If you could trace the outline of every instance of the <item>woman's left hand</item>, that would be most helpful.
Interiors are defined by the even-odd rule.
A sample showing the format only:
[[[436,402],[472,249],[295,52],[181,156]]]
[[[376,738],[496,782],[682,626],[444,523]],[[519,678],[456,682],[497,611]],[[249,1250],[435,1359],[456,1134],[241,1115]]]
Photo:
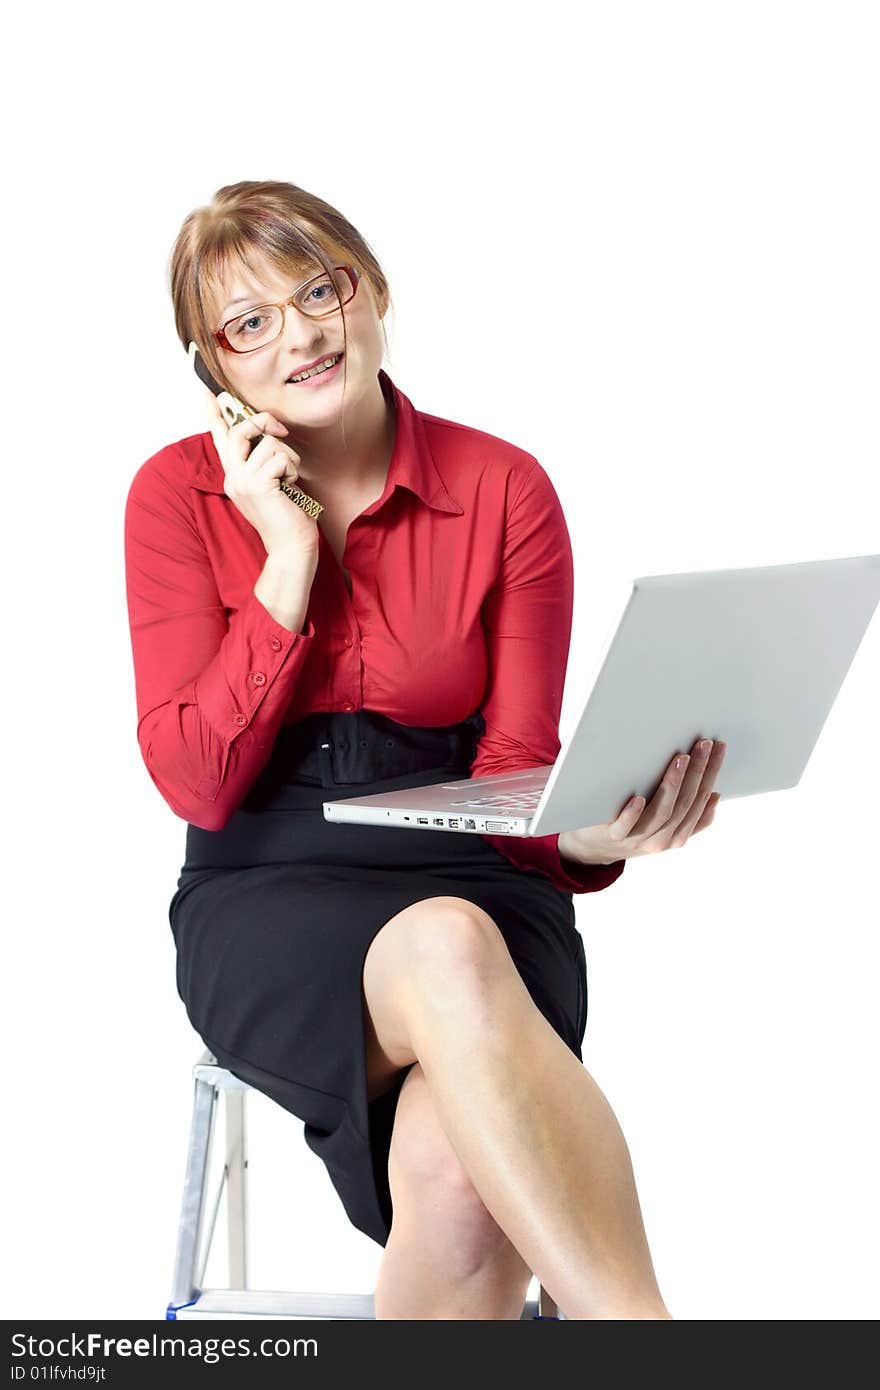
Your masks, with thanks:
[[[617,819],[607,825],[593,826],[560,833],[558,843],[559,855],[582,865],[598,864],[607,865],[624,859],[681,847],[694,835],[711,825],[720,794],[711,791],[726,752],[726,744],[719,741],[703,750],[699,739],[693,747],[689,761],[680,769],[675,768],[673,759],[651,801],[646,805],[643,797],[627,802]]]

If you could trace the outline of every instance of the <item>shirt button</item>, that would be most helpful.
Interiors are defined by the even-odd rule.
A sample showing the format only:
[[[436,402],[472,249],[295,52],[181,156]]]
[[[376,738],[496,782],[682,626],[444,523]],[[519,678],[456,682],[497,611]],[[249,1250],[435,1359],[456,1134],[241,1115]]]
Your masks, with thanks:
[[[343,709],[346,711],[352,711],[354,708],[354,703],[350,700],[345,700],[343,703]]]
[[[253,684],[260,686],[266,682],[266,677],[264,673],[259,671],[252,673]]]
[[[353,640],[350,636],[346,636],[344,640],[346,647],[351,647],[353,644]]]
[[[280,640],[276,638],[271,638],[271,646],[274,651],[279,651],[281,648],[281,644]]]
[[[247,722],[247,717],[240,713],[236,713],[234,717],[234,722],[238,725],[245,725]]]

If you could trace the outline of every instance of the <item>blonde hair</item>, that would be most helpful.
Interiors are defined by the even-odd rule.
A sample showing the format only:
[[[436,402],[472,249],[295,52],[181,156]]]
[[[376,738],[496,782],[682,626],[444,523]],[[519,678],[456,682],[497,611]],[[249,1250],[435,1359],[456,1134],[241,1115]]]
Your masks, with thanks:
[[[257,274],[250,255],[262,256],[281,272],[295,277],[317,262],[329,274],[335,264],[352,264],[369,283],[380,309],[393,305],[387,279],[370,246],[356,228],[336,209],[322,199],[290,183],[268,180],[240,182],[219,188],[209,205],[196,208],[185,218],[172,249],[168,265],[176,332],[186,350],[193,340],[212,376],[228,391],[238,394],[224,372],[226,353],[221,351],[213,335],[216,325],[209,323],[210,301],[220,289],[225,270],[236,263]],[[344,306],[341,310],[345,349],[347,340]],[[388,345],[383,316],[382,325],[387,353]],[[347,353],[343,358],[344,382]]]

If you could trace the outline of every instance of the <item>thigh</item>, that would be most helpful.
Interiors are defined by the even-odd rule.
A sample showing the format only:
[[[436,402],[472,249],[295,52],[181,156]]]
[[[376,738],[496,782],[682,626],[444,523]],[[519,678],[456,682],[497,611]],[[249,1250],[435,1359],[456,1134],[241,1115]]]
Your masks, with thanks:
[[[415,934],[419,932],[428,940],[449,941],[448,930],[452,921],[474,924],[484,932],[483,939],[505,956],[512,966],[501,935],[492,919],[476,904],[457,896],[440,896],[421,900],[397,913],[376,934],[365,957],[363,973],[363,1003],[368,1092],[371,1100],[389,1090],[407,1069],[418,1061],[409,1039],[403,981],[412,979],[416,950]]]
[[[536,1006],[580,1061],[587,1017],[587,979],[583,941],[574,924],[572,900],[533,875],[522,874],[512,890],[510,881],[485,875],[471,883],[456,884],[459,895],[425,897],[392,916],[374,937],[364,962],[362,997],[368,1073],[377,1096],[390,1088],[417,1059],[410,1042],[406,1018],[416,961],[432,956],[435,943],[445,944],[439,959],[440,967],[465,974],[475,961],[489,961],[493,969],[515,969]],[[448,930],[452,921],[481,926],[482,932]]]

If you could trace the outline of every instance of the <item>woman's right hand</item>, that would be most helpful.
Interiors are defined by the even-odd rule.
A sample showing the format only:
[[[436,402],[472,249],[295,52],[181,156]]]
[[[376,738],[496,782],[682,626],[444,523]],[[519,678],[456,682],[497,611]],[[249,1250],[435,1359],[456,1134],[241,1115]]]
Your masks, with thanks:
[[[278,437],[288,434],[287,428],[268,412],[260,412],[228,427],[214,394],[206,390],[206,407],[210,430],[225,473],[224,491],[262,538],[267,554],[278,553],[302,557],[304,561],[317,564],[319,542],[318,523],[280,490],[280,479],[291,485],[297,482],[300,456]],[[259,435],[265,436],[254,448],[253,441]]]

